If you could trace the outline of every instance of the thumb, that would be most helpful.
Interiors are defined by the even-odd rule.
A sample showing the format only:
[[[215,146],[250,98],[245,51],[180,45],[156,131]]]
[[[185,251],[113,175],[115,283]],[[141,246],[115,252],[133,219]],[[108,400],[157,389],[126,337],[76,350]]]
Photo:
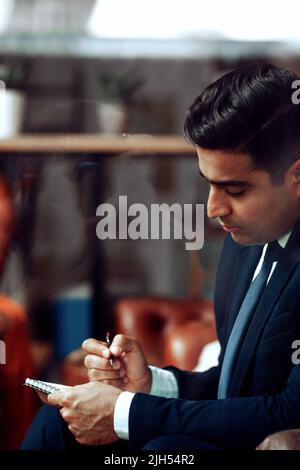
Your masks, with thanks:
[[[56,392],[49,394],[47,398],[48,398],[48,404],[59,408],[63,407],[63,400],[65,393],[63,392]]]
[[[140,350],[139,344],[136,340],[125,335],[119,334],[114,337],[111,347],[110,345],[110,350],[113,355],[117,357],[123,354],[124,353],[134,352],[135,351]]]

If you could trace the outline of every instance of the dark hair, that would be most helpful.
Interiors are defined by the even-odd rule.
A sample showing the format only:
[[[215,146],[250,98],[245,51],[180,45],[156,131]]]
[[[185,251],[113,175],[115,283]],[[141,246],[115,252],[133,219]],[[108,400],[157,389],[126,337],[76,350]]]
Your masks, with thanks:
[[[187,113],[184,125],[184,132],[187,139],[195,145],[207,149],[247,153],[251,156],[255,168],[261,168],[268,172],[274,182],[278,183],[282,182],[284,173],[300,155],[300,106],[292,103],[292,82],[299,78],[294,73],[270,64],[262,65],[248,65],[229,72],[207,87],[194,101]]]

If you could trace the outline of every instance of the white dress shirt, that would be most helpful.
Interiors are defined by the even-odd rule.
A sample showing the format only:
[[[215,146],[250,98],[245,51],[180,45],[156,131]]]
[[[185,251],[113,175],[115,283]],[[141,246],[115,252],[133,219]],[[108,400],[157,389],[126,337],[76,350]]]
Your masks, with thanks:
[[[160,368],[149,366],[152,374],[152,385],[150,394],[166,398],[178,398],[178,385],[175,377],[173,373],[169,371]],[[116,433],[121,439],[128,440],[129,438],[129,415],[131,403],[135,393],[124,391],[119,396],[115,405],[114,418],[114,429]],[[254,280],[260,271],[268,244],[265,244],[262,254],[257,266],[252,280]],[[282,248],[285,248],[291,232],[278,239],[278,242]],[[277,260],[273,264],[267,283],[268,283],[272,275],[277,264]]]

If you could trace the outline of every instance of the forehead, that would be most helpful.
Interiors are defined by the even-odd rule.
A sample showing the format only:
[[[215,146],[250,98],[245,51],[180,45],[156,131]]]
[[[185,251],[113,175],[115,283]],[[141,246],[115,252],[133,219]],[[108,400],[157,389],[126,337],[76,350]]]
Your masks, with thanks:
[[[209,150],[197,147],[197,152],[200,171],[206,179],[211,180],[219,179],[220,180],[235,179],[240,180],[242,179],[248,181],[252,179],[258,173],[267,173],[265,172],[254,169],[252,159],[250,155],[242,153],[235,153],[218,150]]]

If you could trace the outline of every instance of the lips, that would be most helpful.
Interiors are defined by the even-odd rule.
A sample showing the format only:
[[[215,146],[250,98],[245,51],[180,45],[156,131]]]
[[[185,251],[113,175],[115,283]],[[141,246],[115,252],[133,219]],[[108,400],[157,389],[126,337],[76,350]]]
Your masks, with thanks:
[[[239,230],[241,228],[227,225],[221,223],[221,227],[227,232],[235,232]]]

